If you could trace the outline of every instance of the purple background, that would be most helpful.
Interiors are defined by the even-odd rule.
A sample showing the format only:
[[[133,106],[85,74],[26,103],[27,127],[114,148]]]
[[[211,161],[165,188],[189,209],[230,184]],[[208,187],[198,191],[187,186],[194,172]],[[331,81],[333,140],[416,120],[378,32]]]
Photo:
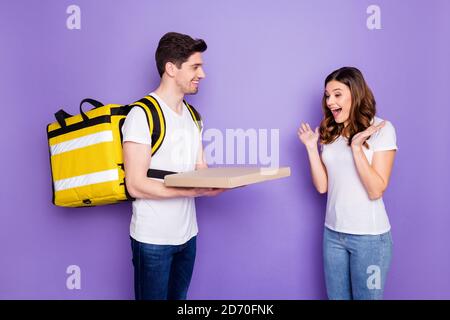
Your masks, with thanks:
[[[450,2],[446,0],[424,1],[351,0],[341,1],[216,1],[202,0],[180,1],[105,1],[10,1],[0,0],[0,95],[4,112],[2,124],[0,252],[0,299],[133,299],[131,252],[128,233],[131,208],[129,203],[95,208],[69,209],[52,206],[46,126],[60,107],[75,113],[80,100],[88,96],[109,103],[126,103],[136,100],[155,88],[159,81],[154,61],[154,52],[159,39],[166,31],[177,31],[205,39],[209,47],[204,56],[207,78],[201,84],[199,94],[188,99],[202,112],[207,128],[280,129],[280,165],[290,166],[293,172],[290,178],[231,191],[218,197],[197,200],[199,228],[197,260],[189,294],[190,299],[325,299],[321,245],[326,197],[316,193],[311,182],[306,154],[295,133],[301,120],[317,125],[321,117],[320,101],[325,76],[338,67],[351,64],[362,70],[377,99],[379,116],[391,121],[396,128],[399,148],[390,184],[384,198],[393,229],[394,255],[384,297],[390,299],[450,299],[450,220],[448,200],[450,151],[448,140],[450,110],[448,96],[450,47],[448,42]],[[382,29],[370,31],[366,28],[367,8],[371,3],[381,6]],[[81,290],[67,290],[66,285],[66,267],[72,264],[81,266]],[[81,6],[81,30],[68,30],[66,9],[71,3]]]

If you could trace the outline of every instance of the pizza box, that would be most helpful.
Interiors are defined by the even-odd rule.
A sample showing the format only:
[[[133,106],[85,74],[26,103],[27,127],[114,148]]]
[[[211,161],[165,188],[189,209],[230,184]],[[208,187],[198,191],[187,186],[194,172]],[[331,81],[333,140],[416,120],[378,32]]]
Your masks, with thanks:
[[[216,168],[208,168],[187,172],[168,175],[165,176],[164,181],[165,186],[172,187],[194,187],[217,188],[233,188],[261,182],[278,179],[290,176],[290,167],[271,168],[251,167],[218,167]]]

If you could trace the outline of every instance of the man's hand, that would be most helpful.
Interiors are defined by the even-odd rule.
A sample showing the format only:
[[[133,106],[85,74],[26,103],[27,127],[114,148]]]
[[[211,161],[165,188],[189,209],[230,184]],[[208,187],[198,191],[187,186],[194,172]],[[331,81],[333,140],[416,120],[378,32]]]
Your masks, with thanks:
[[[222,188],[177,188],[179,192],[181,197],[198,197],[207,196],[211,197],[212,196],[216,196],[227,190],[228,189]]]

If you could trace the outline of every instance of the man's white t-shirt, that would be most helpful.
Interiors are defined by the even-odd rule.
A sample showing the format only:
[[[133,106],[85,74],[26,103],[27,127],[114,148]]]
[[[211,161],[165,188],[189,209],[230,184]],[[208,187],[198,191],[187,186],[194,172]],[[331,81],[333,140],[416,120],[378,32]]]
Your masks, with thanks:
[[[152,244],[175,245],[183,244],[197,234],[198,230],[194,198],[181,197],[161,200],[139,199],[133,201],[133,213],[130,225],[130,236],[140,242]],[[158,151],[152,156],[149,168],[177,172],[195,171],[195,166],[200,146],[200,133],[185,104],[180,115],[173,110],[155,93],[150,94],[159,102],[165,118],[166,126],[166,135]],[[123,142],[128,141],[151,145],[151,137],[145,112],[139,107],[133,107],[127,116],[122,128]]]
[[[328,180],[328,190],[325,226],[335,231],[344,233],[364,235],[375,235],[384,233],[390,231],[390,225],[389,221],[382,198],[375,200],[370,200],[357,171],[352,154],[351,148],[348,144],[348,139],[340,136],[332,144],[326,144],[322,146],[322,159],[327,170]],[[391,123],[387,121],[384,127],[370,137],[367,141],[370,147],[369,149],[362,147],[370,165],[372,162],[373,154],[378,151],[395,150],[397,149],[395,129]],[[384,120],[375,117],[372,123],[378,124]]]

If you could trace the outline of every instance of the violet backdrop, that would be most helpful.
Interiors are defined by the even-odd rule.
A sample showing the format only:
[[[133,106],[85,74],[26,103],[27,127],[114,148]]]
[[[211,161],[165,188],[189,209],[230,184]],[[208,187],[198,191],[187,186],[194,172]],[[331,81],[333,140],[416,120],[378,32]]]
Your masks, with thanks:
[[[390,120],[396,128],[399,147],[390,184],[384,198],[392,226],[394,253],[385,293],[386,299],[450,299],[450,211],[448,203],[450,186],[449,106],[450,2],[446,0],[365,0],[239,1],[177,0],[161,1],[76,0],[12,1],[0,0],[0,94],[5,117],[0,128],[2,140],[0,204],[0,299],[133,299],[133,278],[129,237],[130,203],[92,208],[69,209],[51,205],[51,184],[46,128],[59,108],[75,113],[82,98],[90,97],[109,103],[130,103],[156,88],[159,80],[154,61],[154,51],[161,36],[168,31],[182,32],[207,41],[208,49],[204,55],[206,78],[200,85],[199,94],[187,98],[203,115],[206,129],[280,129],[280,165],[292,167],[292,177],[227,192],[216,198],[196,199],[199,228],[197,258],[189,295],[189,299],[326,299],[321,248],[326,196],[317,194],[312,186],[306,154],[295,133],[301,120],[317,125],[321,118],[320,100],[325,76],[341,66],[351,65],[361,69],[376,97],[379,117]],[[77,264],[81,269],[81,290],[67,290],[66,267]],[[368,5],[377,4],[381,10],[381,30],[369,30],[366,25]],[[81,7],[81,30],[68,30],[66,8],[72,4]]]

